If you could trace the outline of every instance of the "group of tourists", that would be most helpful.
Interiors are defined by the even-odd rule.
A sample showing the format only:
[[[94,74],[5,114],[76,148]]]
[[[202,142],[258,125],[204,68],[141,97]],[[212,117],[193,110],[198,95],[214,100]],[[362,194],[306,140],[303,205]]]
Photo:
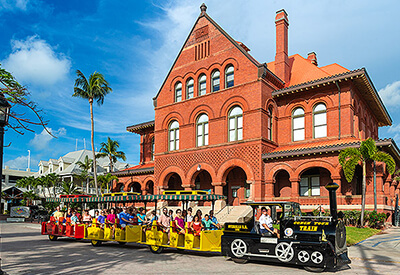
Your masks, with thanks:
[[[155,220],[163,231],[169,234],[172,226],[174,231],[183,234],[185,233],[185,226],[193,234],[199,235],[202,230],[214,230],[221,229],[221,227],[214,215],[213,210],[209,211],[209,214],[202,216],[202,211],[198,209],[195,215],[192,214],[192,208],[189,207],[186,212],[186,210],[177,209],[174,216],[173,210],[169,210],[163,207],[162,214],[158,217],[155,210],[151,211],[149,216],[146,215],[146,210],[142,207],[138,208],[134,207],[119,207],[94,211],[94,215],[90,215],[88,209],[83,210],[81,215],[77,209],[69,207],[64,214],[59,205],[52,214],[55,219],[55,221],[64,223],[69,222],[73,225],[76,224],[95,224],[100,227],[108,226],[124,228],[128,225],[152,225]]]

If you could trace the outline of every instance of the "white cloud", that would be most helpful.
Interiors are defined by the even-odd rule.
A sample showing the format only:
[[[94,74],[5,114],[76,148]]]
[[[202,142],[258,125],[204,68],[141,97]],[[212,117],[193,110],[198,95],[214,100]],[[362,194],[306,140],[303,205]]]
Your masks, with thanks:
[[[12,169],[26,169],[27,167],[27,161],[28,157],[26,156],[20,156],[12,160],[5,162],[5,166],[9,166]]]
[[[35,35],[27,38],[26,40],[11,40],[12,52],[6,59],[1,62],[7,70],[14,74],[17,80],[24,84],[28,83],[33,84],[47,86],[66,79],[71,67],[71,62],[65,55],[55,52],[54,48],[45,41]]]
[[[386,105],[390,107],[398,107],[400,103],[400,81],[397,81],[390,84],[389,84],[384,88],[378,91],[381,97],[385,104]]]
[[[0,0],[0,10],[12,10],[19,9],[25,11],[27,10],[27,7],[29,0]]]
[[[46,132],[46,130],[44,130],[39,134],[35,134],[35,137],[28,143],[31,145],[35,147],[36,149],[41,150],[47,148],[51,140],[54,139],[53,137]],[[55,136],[58,137],[65,136],[66,134],[66,129],[62,127],[55,131],[54,131],[50,128],[47,129]]]

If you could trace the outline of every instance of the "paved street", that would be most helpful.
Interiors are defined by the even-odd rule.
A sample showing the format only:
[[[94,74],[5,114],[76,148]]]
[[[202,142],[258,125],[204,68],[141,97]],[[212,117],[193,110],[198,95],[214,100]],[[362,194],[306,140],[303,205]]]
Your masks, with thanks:
[[[122,248],[117,244],[107,243],[100,247],[92,247],[88,241],[74,241],[66,239],[61,239],[55,242],[50,242],[47,237],[40,235],[39,224],[11,224],[1,223],[1,245],[2,268],[8,274],[106,274],[189,274],[266,274],[311,274],[299,268],[252,262],[244,265],[235,264],[221,256],[203,253],[181,252],[170,250],[158,255],[152,254],[147,247],[129,244]],[[350,248],[350,256],[353,262],[350,267],[345,267],[335,273],[346,274],[396,274],[400,267],[400,229],[390,230],[390,234],[381,234]],[[334,274],[327,271],[325,274]]]

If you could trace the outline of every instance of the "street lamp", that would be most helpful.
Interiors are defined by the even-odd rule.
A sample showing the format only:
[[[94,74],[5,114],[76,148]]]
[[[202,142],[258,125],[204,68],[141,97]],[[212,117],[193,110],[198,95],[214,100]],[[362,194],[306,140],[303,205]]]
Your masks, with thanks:
[[[4,128],[8,123],[9,111],[11,107],[11,106],[5,98],[3,94],[0,93],[0,173],[1,177],[0,192],[0,215],[3,214],[3,206],[1,202],[2,184],[2,178],[3,158],[3,144]]]

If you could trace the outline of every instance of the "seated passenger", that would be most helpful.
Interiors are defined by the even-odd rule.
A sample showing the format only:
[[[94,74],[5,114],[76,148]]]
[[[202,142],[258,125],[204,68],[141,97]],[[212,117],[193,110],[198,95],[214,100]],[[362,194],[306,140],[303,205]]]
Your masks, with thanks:
[[[261,215],[259,220],[260,226],[260,231],[262,235],[270,233],[272,235],[276,235],[279,239],[280,235],[277,229],[273,228],[273,221],[271,217],[270,216],[270,209],[265,208],[267,207],[262,207],[261,209],[262,215]]]
[[[164,232],[169,234],[170,226],[170,222],[171,220],[169,216],[168,217],[168,212],[167,208],[164,207],[163,209],[163,213],[160,216],[158,220],[158,224],[162,227]]]
[[[156,211],[154,210],[151,212],[151,216],[149,224],[153,224],[153,221],[157,221],[158,220],[158,216],[156,215]]]
[[[192,209],[190,206],[187,211],[186,222],[191,223],[193,220]]]
[[[203,225],[198,216],[196,216],[198,215],[194,216],[193,220],[190,224],[190,228],[193,232],[195,236],[199,236],[203,228]]]
[[[116,218],[115,209],[112,208],[110,211],[110,215],[109,213],[106,217],[106,222],[107,224],[112,226],[113,224],[114,226]]]
[[[169,210],[169,216],[171,221],[175,221],[174,220],[173,210]]]
[[[79,218],[77,216],[75,211],[73,211],[72,214],[71,218],[70,218],[72,226],[73,225],[78,224],[79,222]]]
[[[55,217],[56,223],[59,219],[60,218],[64,216],[64,214],[61,210],[60,212],[60,206],[57,206],[55,212],[54,210],[53,214],[54,219]]]
[[[91,223],[93,218],[92,217],[89,213],[89,211],[88,210],[84,210],[84,212],[82,218],[83,223],[87,224]]]
[[[146,213],[144,208],[139,208],[139,214],[137,215],[138,219],[138,224],[140,225],[144,225],[148,224],[148,222],[146,218]]]
[[[179,208],[177,211],[176,209],[176,215],[175,220],[176,230],[179,232],[177,233],[184,234],[185,232],[185,225],[184,218],[182,216],[182,212]]]
[[[209,216],[207,213],[204,217],[204,219],[202,221],[204,228],[204,230],[211,230],[211,227],[212,223],[210,219],[209,220]]]
[[[202,212],[199,208],[196,212],[196,215],[200,218],[198,219],[202,220]]]
[[[216,230],[221,229],[221,225],[218,222],[216,217],[214,216],[213,215],[213,210],[210,210],[209,214],[209,218],[211,222],[211,230]]]
[[[131,220],[132,216],[127,212],[127,208],[125,207],[123,207],[123,212],[120,213],[120,222],[121,228],[125,228],[128,225],[132,223]]]
[[[105,222],[106,218],[104,215],[104,211],[103,210],[99,213],[101,214],[97,217],[97,223],[101,226],[99,227],[104,227]]]

